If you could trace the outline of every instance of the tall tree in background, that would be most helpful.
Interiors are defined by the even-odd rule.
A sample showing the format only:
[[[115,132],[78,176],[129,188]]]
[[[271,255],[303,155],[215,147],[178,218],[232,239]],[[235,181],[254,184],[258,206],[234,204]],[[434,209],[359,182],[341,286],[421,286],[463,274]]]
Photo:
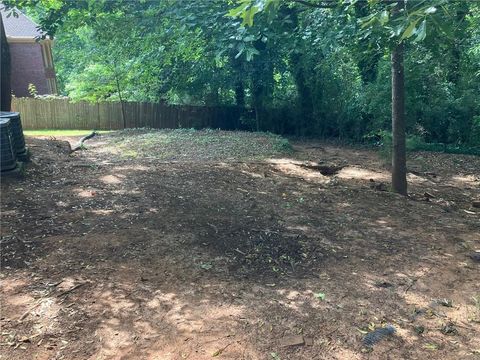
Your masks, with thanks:
[[[369,0],[370,14],[360,20],[368,35],[378,28],[380,41],[387,44],[391,49],[392,109],[391,113],[392,123],[392,190],[400,194],[407,195],[407,168],[406,153],[405,76],[404,61],[407,39],[412,38],[415,43],[425,40],[427,33],[427,23],[441,8],[445,13],[448,19],[453,20],[448,16],[449,12],[445,7],[447,2],[443,0],[434,0],[413,2],[404,0],[391,0],[385,1]],[[434,23],[439,24],[446,19],[439,17]]]
[[[317,2],[306,0],[238,0],[237,7],[230,11],[230,15],[241,17],[245,26],[251,26],[255,15],[264,11],[271,11],[280,14],[282,6],[304,6],[311,9],[328,8],[335,8],[341,12],[348,12],[359,13],[359,2],[363,12],[368,15],[358,19],[363,29],[357,36],[364,39],[370,36],[378,36],[379,42],[391,46],[392,116],[392,190],[400,194],[407,195],[406,143],[404,59],[405,45],[406,40],[416,35],[415,41],[423,41],[426,36],[427,18],[436,13],[439,7],[445,8],[446,0],[432,0],[415,2],[402,0],[389,0],[323,1]]]
[[[435,0],[164,0],[154,1],[110,0],[3,0],[4,4],[25,8],[50,35],[56,34],[55,59],[58,78],[63,86],[63,93],[75,100],[100,101],[137,101],[178,103],[196,105],[235,105],[258,110],[244,112],[241,123],[246,128],[309,136],[340,137],[357,141],[377,139],[377,145],[394,150],[390,160],[393,166],[392,187],[397,192],[406,194],[405,133],[416,143],[439,142],[469,147],[480,146],[480,46],[480,7],[478,2]],[[390,140],[393,131],[394,145]]]
[[[1,54],[1,62],[0,66],[1,78],[0,96],[1,100],[0,109],[2,111],[11,111],[11,86],[10,82],[11,68],[11,64],[9,46],[7,42],[5,30],[3,25],[3,21],[0,15],[0,42],[1,46],[0,50]]]
[[[391,70],[392,92],[392,184],[392,189],[396,192],[403,195],[407,195],[407,173],[406,150],[406,140],[405,105],[405,90],[404,53],[405,47],[402,39],[399,43],[394,45],[391,55]],[[397,2],[392,14],[398,17],[405,5],[403,0]]]

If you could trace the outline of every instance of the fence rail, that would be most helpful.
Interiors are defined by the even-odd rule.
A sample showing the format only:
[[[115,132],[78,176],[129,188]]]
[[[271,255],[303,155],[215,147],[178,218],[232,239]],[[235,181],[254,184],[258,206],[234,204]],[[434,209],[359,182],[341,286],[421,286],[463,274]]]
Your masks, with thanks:
[[[146,127],[151,128],[219,128],[227,130],[240,129],[240,116],[242,112],[241,108],[232,106],[221,106],[215,107],[199,106],[169,105],[153,103],[131,102],[124,102],[125,118],[125,127],[122,115],[122,107],[120,102],[102,102],[98,103],[78,102],[72,102],[67,99],[52,99],[14,98],[12,104],[13,111],[21,112],[22,124],[24,129],[86,129],[109,130]]]

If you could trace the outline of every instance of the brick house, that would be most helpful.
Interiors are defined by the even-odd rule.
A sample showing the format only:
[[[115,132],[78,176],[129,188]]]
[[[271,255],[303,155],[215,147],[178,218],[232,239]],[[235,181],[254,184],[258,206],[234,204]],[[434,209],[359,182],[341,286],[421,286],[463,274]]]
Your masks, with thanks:
[[[38,25],[25,15],[18,10],[14,10],[18,14],[18,18],[12,14],[8,17],[6,15],[12,11],[6,11],[2,8],[0,10],[10,51],[11,63],[11,86],[12,94],[17,97],[27,97],[31,96],[28,88],[30,84],[34,85],[38,95],[53,94],[57,94],[57,85],[52,53],[52,46],[53,40],[48,38],[39,41],[39,39],[43,33],[38,29]]]

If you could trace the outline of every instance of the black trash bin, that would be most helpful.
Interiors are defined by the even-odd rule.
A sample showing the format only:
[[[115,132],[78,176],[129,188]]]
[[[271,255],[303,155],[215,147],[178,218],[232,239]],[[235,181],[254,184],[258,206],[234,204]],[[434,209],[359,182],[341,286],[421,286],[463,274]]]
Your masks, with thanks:
[[[22,161],[29,161],[29,153],[27,148],[25,144],[25,140],[22,127],[20,114],[17,112],[6,112],[2,111],[0,114],[0,119],[10,119],[10,124],[12,136],[12,139],[17,160]]]
[[[8,118],[0,118],[0,171],[3,172],[15,169],[17,165],[16,159],[16,155],[12,139],[13,138],[11,128],[11,120]]]

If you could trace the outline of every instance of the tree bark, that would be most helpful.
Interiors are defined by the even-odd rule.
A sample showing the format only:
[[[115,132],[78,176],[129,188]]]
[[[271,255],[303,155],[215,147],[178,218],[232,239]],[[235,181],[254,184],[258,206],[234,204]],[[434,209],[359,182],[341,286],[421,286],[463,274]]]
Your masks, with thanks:
[[[236,105],[239,107],[244,108],[245,106],[245,91],[243,83],[240,79],[236,82],[235,89],[235,93]]]
[[[124,102],[121,93],[121,89],[119,80],[118,76],[116,63],[115,62],[114,74],[117,90],[119,98],[121,105],[122,120],[123,124],[123,129],[126,129],[127,127],[125,111]]]
[[[245,88],[244,79],[245,75],[244,60],[240,57],[236,58],[236,51],[231,50],[230,55],[230,60],[232,68],[235,78],[234,85],[235,97],[236,105],[239,107],[244,108],[246,103],[245,100]]]
[[[0,15],[0,53],[1,57],[0,72],[1,73],[0,78],[1,85],[0,88],[0,111],[11,111],[11,61],[9,47],[7,41],[2,19]]]
[[[270,122],[269,114],[266,107],[271,104],[274,86],[274,81],[273,77],[274,73],[273,60],[270,52],[266,44],[260,40],[256,40],[254,45],[259,54],[254,57],[252,64],[253,70],[251,76],[251,90],[253,106],[256,116],[256,130],[260,131],[271,126]]]
[[[311,89],[307,83],[307,79],[305,75],[307,72],[303,64],[299,53],[294,53],[290,56],[292,67],[291,71],[293,75],[299,97],[300,103],[301,118],[299,122],[299,127],[297,131],[298,135],[304,136],[312,134],[314,126],[313,107],[313,99]]]
[[[393,49],[391,56],[392,84],[392,138],[393,142],[392,161],[392,190],[403,195],[407,195],[407,181],[406,176],[407,172],[406,163],[406,145],[405,122],[405,96],[404,73],[404,44],[402,42]]]

